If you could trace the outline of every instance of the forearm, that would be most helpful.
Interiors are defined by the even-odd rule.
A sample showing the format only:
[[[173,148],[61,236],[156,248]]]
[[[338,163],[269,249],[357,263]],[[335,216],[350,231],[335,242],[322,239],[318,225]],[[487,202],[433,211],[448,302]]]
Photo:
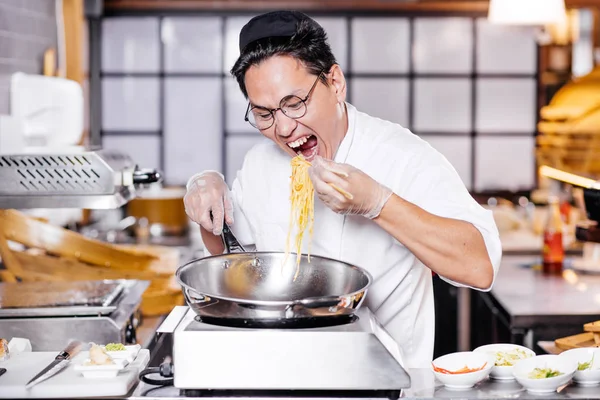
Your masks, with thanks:
[[[200,226],[201,235],[204,245],[209,252],[214,255],[223,254],[224,250],[224,245],[221,236],[217,236]]]
[[[436,216],[409,202],[393,194],[383,208],[379,216],[373,220],[406,247],[425,265],[436,273],[456,282],[470,286],[484,289],[491,285],[493,277],[493,268],[482,236],[478,229],[470,223],[458,220]]]

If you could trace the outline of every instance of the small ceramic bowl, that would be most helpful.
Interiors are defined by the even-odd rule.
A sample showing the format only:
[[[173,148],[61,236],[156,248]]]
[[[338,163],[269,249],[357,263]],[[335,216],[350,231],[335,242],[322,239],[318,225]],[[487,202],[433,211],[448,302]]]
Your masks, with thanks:
[[[534,393],[551,393],[557,391],[558,388],[568,383],[573,376],[577,368],[577,363],[569,358],[556,355],[540,355],[517,362],[513,367],[513,374],[518,382],[529,392]],[[547,370],[558,371],[559,375],[552,377],[534,378],[530,375],[534,373],[536,368]]]
[[[600,348],[579,348],[565,351],[560,354],[559,357],[564,357],[577,363],[577,369],[573,377],[573,381],[582,386],[592,386],[600,384]],[[582,370],[579,369],[581,366]]]
[[[127,365],[128,361],[124,359],[117,359],[113,360],[115,364],[105,365],[87,365],[90,361],[90,359],[84,359],[83,362],[74,366],[74,370],[82,373],[85,378],[113,378],[117,376],[120,371],[124,369]]]
[[[138,344],[132,345],[125,346],[125,350],[115,351],[107,351],[107,353],[113,360],[120,359],[124,359],[128,361],[128,362],[132,362],[137,356],[141,348],[142,347]]]
[[[524,358],[528,358],[536,356],[535,352],[526,347],[513,344],[493,344],[481,346],[473,350],[475,352],[481,352],[491,354],[495,359],[495,364],[490,373],[490,378],[497,380],[509,381],[515,379],[512,373],[514,364],[519,361],[519,359],[512,361],[509,356],[514,354]],[[497,365],[502,362],[509,363],[512,365]]]
[[[457,352],[442,356],[434,360],[432,364],[432,368],[437,379],[445,385],[447,389],[460,390],[469,389],[479,382],[487,378],[494,364],[494,357],[485,353],[463,352]],[[483,368],[473,372],[459,373],[453,374],[440,372],[439,369],[443,369],[449,371],[456,371],[466,367],[472,369]]]

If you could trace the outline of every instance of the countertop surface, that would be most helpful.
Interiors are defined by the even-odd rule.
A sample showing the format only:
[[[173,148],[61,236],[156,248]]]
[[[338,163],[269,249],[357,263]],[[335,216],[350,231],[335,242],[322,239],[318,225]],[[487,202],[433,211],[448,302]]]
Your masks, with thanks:
[[[531,256],[505,256],[491,291],[493,296],[513,320],[521,317],[534,318],[541,318],[549,316],[600,316],[600,273],[579,272],[573,269],[566,268],[561,275],[553,276],[548,276],[531,266],[539,262],[539,257]]]
[[[562,387],[554,394],[542,395],[529,393],[519,384],[515,381],[501,382],[488,379],[467,390],[448,390],[440,382],[436,381],[432,371],[428,369],[413,369],[409,371],[411,378],[411,388],[404,390],[400,397],[410,399],[440,399],[444,398],[461,399],[553,399],[579,398],[600,399],[600,386],[584,387],[572,383]],[[179,389],[172,387],[155,387],[141,382],[129,398],[143,400],[150,398],[166,398],[179,399],[184,397],[179,394]],[[259,398],[253,397],[236,396],[233,394],[226,397],[211,397],[224,399],[243,398]],[[334,398],[325,394],[316,394],[315,397],[304,397],[307,398]],[[268,397],[269,399],[284,398],[291,398],[283,396],[281,397]],[[359,398],[377,398],[368,396]],[[335,397],[339,399],[345,397]],[[259,397],[266,398],[266,396]]]

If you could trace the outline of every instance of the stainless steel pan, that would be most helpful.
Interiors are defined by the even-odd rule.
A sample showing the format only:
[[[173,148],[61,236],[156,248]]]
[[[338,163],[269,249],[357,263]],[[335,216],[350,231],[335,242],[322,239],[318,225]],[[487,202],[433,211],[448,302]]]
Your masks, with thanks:
[[[350,318],[363,302],[372,281],[371,275],[363,269],[341,261],[312,255],[309,263],[306,255],[302,255],[299,273],[295,280],[296,266],[296,255],[292,253],[288,257],[282,252],[246,252],[226,225],[222,236],[228,254],[207,257],[189,262],[177,270],[176,277],[182,287],[187,303],[203,320],[217,323],[221,322],[243,326],[296,327],[298,322],[305,326],[318,325],[326,319]]]

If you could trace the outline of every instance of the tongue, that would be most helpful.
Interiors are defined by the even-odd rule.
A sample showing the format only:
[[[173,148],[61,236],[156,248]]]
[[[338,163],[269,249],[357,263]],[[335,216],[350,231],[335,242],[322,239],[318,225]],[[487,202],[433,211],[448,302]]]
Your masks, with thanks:
[[[302,152],[312,149],[313,147],[317,145],[317,138],[313,135],[311,135],[305,143],[300,146],[299,145],[299,150]]]

